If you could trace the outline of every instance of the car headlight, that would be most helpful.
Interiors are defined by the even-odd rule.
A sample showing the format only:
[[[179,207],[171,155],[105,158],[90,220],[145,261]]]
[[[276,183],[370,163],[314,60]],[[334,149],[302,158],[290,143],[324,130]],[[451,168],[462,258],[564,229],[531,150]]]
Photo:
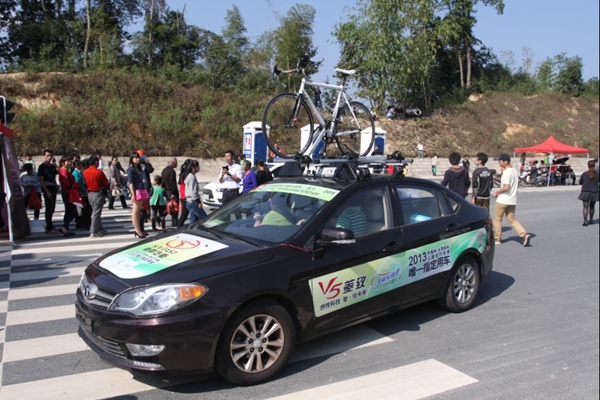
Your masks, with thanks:
[[[224,190],[224,188],[218,188],[214,190],[217,192],[223,192]]]
[[[127,291],[117,296],[109,308],[110,311],[118,311],[128,313],[139,317],[156,315],[172,311],[190,304],[204,295],[209,289],[205,287],[197,284],[169,284],[163,285],[139,288]]]

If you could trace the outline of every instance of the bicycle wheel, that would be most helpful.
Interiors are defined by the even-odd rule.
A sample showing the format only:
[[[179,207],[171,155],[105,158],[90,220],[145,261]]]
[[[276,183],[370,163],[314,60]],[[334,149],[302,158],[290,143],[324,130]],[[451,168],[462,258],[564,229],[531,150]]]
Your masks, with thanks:
[[[263,114],[262,125],[262,134],[270,150],[279,157],[284,158],[293,158],[298,154],[303,154],[309,147],[312,142],[314,132],[313,119],[312,115],[306,103],[302,100],[298,100],[297,94],[280,94],[272,99],[268,104]],[[302,134],[304,129],[304,138]]]
[[[363,156],[368,154],[373,146],[375,135],[375,124],[369,109],[361,103],[355,102],[350,102],[350,108],[347,104],[338,111],[338,115],[334,122],[334,135],[339,152],[343,155],[351,156],[352,155],[358,155]]]

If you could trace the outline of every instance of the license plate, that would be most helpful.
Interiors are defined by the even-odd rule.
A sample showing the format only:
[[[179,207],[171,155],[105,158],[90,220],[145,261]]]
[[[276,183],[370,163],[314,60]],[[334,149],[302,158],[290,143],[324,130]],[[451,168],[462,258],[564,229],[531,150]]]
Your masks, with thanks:
[[[91,332],[93,332],[93,320],[84,314],[80,312],[77,312],[76,315],[77,319],[79,320],[83,327]]]

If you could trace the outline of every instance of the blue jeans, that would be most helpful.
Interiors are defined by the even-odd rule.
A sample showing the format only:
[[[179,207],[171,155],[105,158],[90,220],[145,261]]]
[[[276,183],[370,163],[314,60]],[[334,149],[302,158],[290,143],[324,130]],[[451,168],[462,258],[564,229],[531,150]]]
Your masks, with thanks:
[[[201,219],[203,219],[207,217],[207,213],[201,207],[198,202],[192,201],[194,202],[187,202],[187,209],[189,213],[190,217],[190,223],[193,223]]]

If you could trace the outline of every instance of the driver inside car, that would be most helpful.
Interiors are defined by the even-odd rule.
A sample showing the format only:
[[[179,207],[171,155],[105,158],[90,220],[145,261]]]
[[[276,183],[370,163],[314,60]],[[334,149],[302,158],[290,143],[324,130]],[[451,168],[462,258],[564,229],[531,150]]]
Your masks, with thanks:
[[[270,200],[270,211],[268,212],[261,218],[260,214],[255,214],[254,218],[255,220],[254,226],[266,225],[285,226],[294,225],[295,218],[291,213],[286,203],[286,194],[275,194]],[[304,221],[303,219],[296,223],[296,225],[301,225]]]

